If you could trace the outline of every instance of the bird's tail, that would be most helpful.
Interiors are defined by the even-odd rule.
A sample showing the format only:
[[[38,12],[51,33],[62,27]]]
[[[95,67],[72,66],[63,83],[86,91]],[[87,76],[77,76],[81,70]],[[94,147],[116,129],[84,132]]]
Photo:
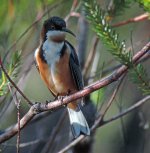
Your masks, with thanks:
[[[79,106],[78,106],[76,110],[75,110],[71,108],[67,107],[68,109],[69,116],[71,127],[72,132],[74,137],[76,138],[81,134],[90,135],[90,130],[87,122]]]

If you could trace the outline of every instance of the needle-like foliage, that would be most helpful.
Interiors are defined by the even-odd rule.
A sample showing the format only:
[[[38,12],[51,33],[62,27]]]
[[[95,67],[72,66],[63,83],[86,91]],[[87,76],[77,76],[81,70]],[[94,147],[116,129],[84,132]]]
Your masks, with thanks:
[[[129,70],[129,74],[132,81],[134,83],[138,85],[138,88],[142,90],[143,94],[148,95],[150,94],[150,79],[148,79],[148,75],[146,71],[142,65],[143,64],[138,64],[137,66]]]
[[[106,46],[107,47],[109,52],[115,56],[122,64],[127,65],[131,65],[131,58],[132,60],[131,52],[126,50],[125,43],[124,41],[120,41],[118,35],[110,26],[107,22],[105,13],[101,10],[99,6],[96,2],[95,0],[84,0],[84,6],[86,14],[87,19],[88,19],[91,24],[93,28],[93,29],[103,42]]]
[[[19,69],[21,62],[21,52],[19,51],[17,51],[12,54],[10,62],[6,65],[6,69],[8,73],[9,76],[13,79],[17,77],[19,70]],[[7,93],[8,92],[8,88],[7,87],[8,81],[3,71],[1,71],[0,84],[0,96],[1,96]]]
[[[120,41],[117,33],[112,28],[107,21],[106,18],[105,12],[101,10],[99,4],[95,1],[97,0],[84,0],[83,3],[85,9],[86,17],[92,27],[93,30],[102,41],[105,45],[110,53],[121,63],[127,66],[128,66],[131,78],[131,79],[134,83],[138,85],[138,89],[139,87],[143,93],[144,94],[150,94],[150,85],[147,73],[146,72],[146,71],[141,64],[136,65],[132,63],[132,56],[131,51],[127,51],[124,41]]]

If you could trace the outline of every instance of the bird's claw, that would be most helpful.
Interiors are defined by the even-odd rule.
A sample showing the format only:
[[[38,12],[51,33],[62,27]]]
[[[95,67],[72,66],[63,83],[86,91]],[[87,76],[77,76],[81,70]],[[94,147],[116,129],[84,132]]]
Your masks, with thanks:
[[[57,99],[62,102],[61,103],[65,108],[66,106],[66,104],[63,104],[63,99],[68,96],[58,96]]]
[[[63,102],[63,100],[65,96],[58,96],[57,99],[62,102]]]
[[[35,114],[39,114],[41,111],[41,106],[40,108],[41,103],[39,102],[35,102],[34,105],[33,104]]]

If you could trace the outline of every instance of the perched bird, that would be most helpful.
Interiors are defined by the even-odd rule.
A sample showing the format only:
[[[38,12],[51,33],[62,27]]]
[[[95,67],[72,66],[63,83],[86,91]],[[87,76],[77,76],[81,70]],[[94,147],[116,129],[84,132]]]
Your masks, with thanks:
[[[75,36],[70,30],[66,28],[66,24],[64,20],[59,17],[52,17],[50,18],[44,22],[41,33],[41,39],[40,46],[36,49],[35,54],[35,61],[42,79],[43,79],[46,84],[48,88],[55,97],[61,96],[65,96],[80,90],[83,89],[83,82],[80,65],[79,62],[78,57],[73,46],[66,40],[65,39],[66,33],[69,33]],[[68,112],[72,131],[73,135],[76,139],[80,134],[90,135],[90,132],[89,127],[85,118],[80,108],[80,103],[77,101],[73,101],[67,105]]]

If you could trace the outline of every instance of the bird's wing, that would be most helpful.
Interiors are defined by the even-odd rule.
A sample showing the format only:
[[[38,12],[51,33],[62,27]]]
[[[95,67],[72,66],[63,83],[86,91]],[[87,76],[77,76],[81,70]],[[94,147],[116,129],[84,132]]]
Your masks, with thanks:
[[[66,42],[69,47],[70,47],[71,51],[69,64],[72,75],[78,90],[84,89],[83,88],[84,86],[82,74],[80,64],[78,58],[78,57],[74,48],[67,40]]]

